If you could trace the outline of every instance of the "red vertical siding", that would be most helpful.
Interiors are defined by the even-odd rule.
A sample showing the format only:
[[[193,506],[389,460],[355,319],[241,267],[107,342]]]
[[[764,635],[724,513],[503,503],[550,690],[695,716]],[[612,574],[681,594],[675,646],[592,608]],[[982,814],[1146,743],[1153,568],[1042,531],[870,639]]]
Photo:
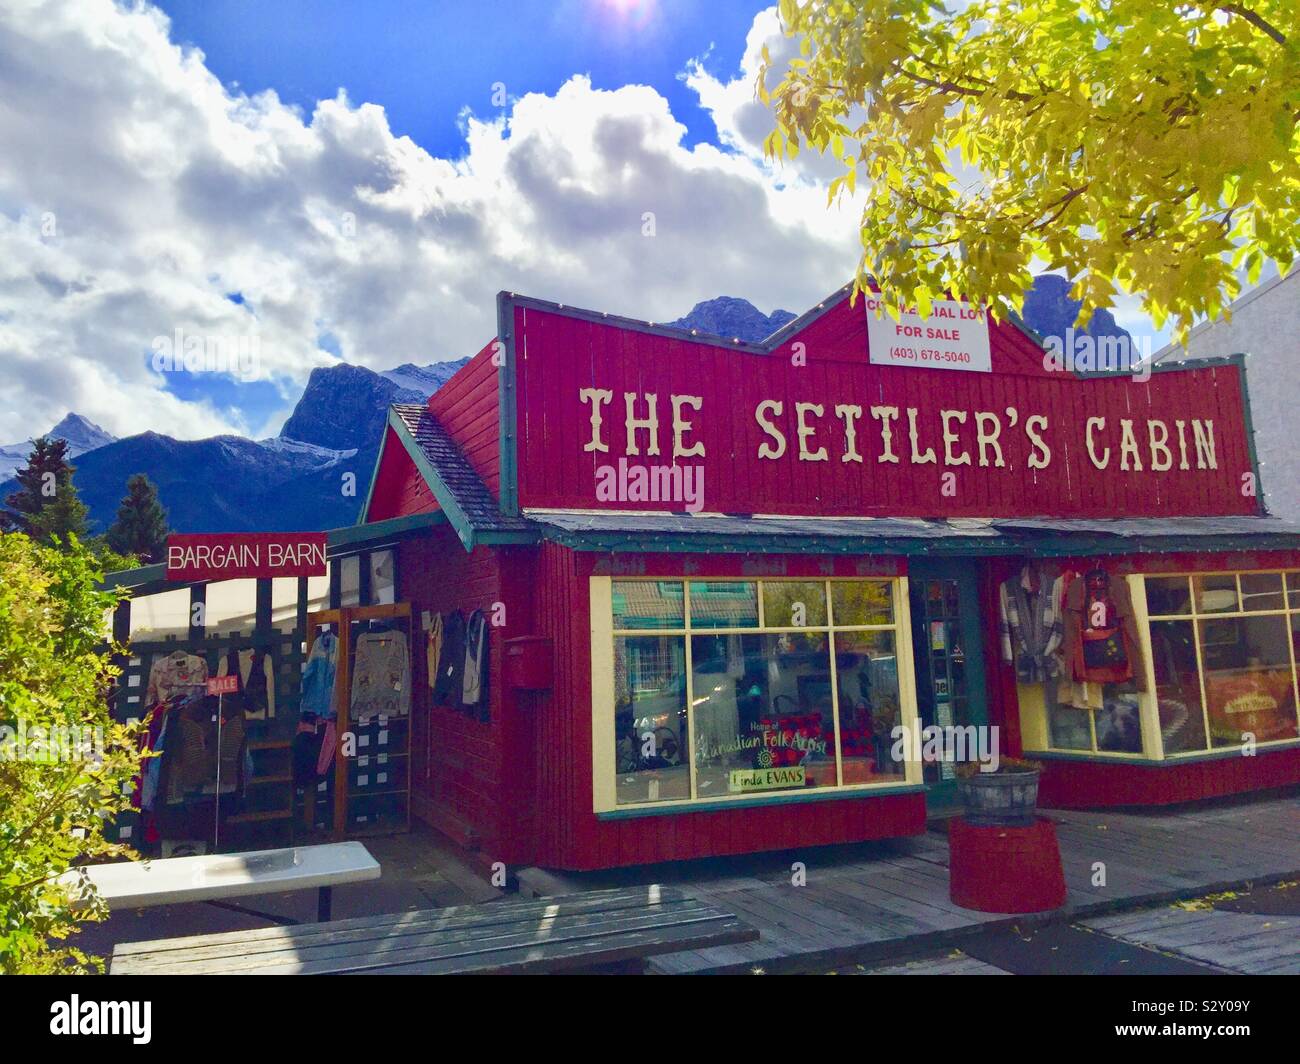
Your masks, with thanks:
[[[428,407],[463,452],[468,462],[494,495],[499,497],[500,477],[498,370],[492,361],[495,344],[494,339],[430,397]]]
[[[374,478],[366,521],[371,523],[397,517],[434,511],[439,508],[431,490],[391,426],[386,428],[382,456]]]

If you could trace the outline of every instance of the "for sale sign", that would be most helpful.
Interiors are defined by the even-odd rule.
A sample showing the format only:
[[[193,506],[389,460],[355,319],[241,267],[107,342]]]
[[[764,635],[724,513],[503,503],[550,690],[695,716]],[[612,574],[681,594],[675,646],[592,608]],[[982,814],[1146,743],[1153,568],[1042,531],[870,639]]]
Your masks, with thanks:
[[[326,575],[327,567],[327,534],[312,532],[305,533],[175,534],[168,537],[166,555],[166,579],[170,581],[222,580],[241,578],[306,577]]]
[[[869,294],[864,298],[868,327],[869,361],[874,364],[926,368],[991,372],[991,352],[988,322],[984,311],[965,302],[946,300],[934,301],[929,317],[922,317],[917,307],[903,308],[896,322],[877,296]]]

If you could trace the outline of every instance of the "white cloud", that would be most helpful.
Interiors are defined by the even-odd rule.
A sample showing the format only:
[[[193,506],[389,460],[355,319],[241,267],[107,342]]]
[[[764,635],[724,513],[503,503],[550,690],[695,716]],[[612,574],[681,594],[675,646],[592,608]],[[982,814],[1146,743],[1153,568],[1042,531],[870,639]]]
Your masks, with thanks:
[[[769,14],[756,20],[740,79],[723,85],[694,67],[688,76],[731,150],[682,146],[683,131],[662,95],[642,85],[601,92],[576,75],[552,95],[525,95],[501,116],[462,115],[467,145],[458,160],[440,159],[390,130],[383,107],[336,96],[305,116],[270,93],[247,97],[220,84],[197,52],[171,44],[167,18],[153,7],[119,8],[107,0],[17,2],[0,9],[0,362],[5,369],[0,440],[21,440],[74,409],[119,435],[150,429],[190,438],[222,431],[275,431],[288,406],[266,424],[248,424],[204,402],[182,402],[163,389],[146,365],[152,339],[158,335],[259,336],[263,370],[290,404],[312,367],[332,361],[317,345],[323,331],[337,337],[348,360],[378,368],[457,357],[481,348],[495,328],[494,294],[503,288],[650,319],[676,318],[699,299],[725,293],[750,298],[763,309],[804,309],[848,278],[856,259],[855,209],[828,213],[822,187],[783,180],[761,161],[761,105],[741,99]],[[642,236],[644,213],[653,212],[656,236]],[[239,291],[254,313],[225,297]]]

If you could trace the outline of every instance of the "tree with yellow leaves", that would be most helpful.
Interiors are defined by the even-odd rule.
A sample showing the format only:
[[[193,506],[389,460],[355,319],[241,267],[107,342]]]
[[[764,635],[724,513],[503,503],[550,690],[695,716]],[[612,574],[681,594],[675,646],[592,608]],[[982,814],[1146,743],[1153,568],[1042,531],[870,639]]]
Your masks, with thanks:
[[[757,87],[777,118],[766,148],[773,158],[793,158],[803,146],[835,155],[846,167],[829,188],[832,201],[866,182],[857,287],[875,282],[888,303],[922,308],[949,292],[1002,310],[1018,308],[1036,270],[1060,270],[1073,279],[1083,321],[1123,291],[1137,294],[1159,328],[1171,320],[1180,339],[1198,316],[1216,317],[1239,292],[1238,270],[1253,284],[1267,260],[1286,270],[1300,251],[1300,141],[1300,4],[1292,0],[1197,4],[1155,0],[978,0],[954,12],[928,0],[780,0],[785,32],[799,39],[800,55],[779,72],[766,52]]]

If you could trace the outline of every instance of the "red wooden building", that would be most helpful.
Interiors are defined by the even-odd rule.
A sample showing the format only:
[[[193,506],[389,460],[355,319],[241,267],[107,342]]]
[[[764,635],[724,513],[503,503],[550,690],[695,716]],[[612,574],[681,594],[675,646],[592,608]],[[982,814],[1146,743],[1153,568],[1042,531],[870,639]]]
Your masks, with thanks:
[[[494,861],[585,869],[920,833],[930,806],[950,802],[955,760],[1026,754],[1045,763],[1041,803],[1060,806],[1163,804],[1300,782],[1296,671],[1300,631],[1300,531],[1263,513],[1241,358],[1160,369],[1148,378],[1054,371],[1029,332],[946,303],[924,326],[876,319],[844,289],[759,344],[721,339],[501,293],[497,337],[423,406],[393,407],[362,523],[425,515],[433,524],[396,544],[398,596],[412,605],[413,633],[412,813]],[[470,708],[429,682],[442,648],[421,645],[454,615],[488,617],[488,699]]]

